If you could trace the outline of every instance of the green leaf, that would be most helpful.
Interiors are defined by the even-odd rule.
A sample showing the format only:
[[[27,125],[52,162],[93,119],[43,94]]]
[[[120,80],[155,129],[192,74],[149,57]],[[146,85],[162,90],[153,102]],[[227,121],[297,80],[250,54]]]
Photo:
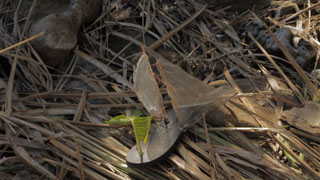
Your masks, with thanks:
[[[105,121],[105,124],[122,125],[129,125],[134,118],[135,117],[131,116],[118,115],[107,121]]]
[[[134,129],[135,136],[138,149],[139,153],[142,156],[144,154],[141,147],[140,141],[144,141],[145,145],[147,143],[148,137],[149,132],[151,124],[152,116],[148,116],[146,117],[137,117],[132,121],[132,125]]]
[[[284,154],[288,159],[291,164],[296,164],[297,163],[296,159],[293,159],[295,158],[291,156],[288,152],[284,150]],[[281,135],[279,138],[287,148],[292,149],[289,144],[289,142],[285,140]]]
[[[136,109],[131,112],[131,116],[120,115],[116,116],[111,119],[107,121],[105,121],[106,124],[123,125],[128,125],[131,123],[133,127],[135,135],[137,145],[139,153],[142,156],[144,154],[141,147],[140,141],[143,141],[146,145],[148,138],[149,132],[151,124],[152,116],[142,117],[138,117],[142,115],[142,113],[137,109]]]
[[[303,153],[299,153],[299,159],[304,160],[304,154]]]
[[[150,128],[152,116],[149,116],[145,117],[138,117],[134,118],[134,119],[132,123],[135,131],[135,133],[139,141],[144,141],[145,145],[147,142],[147,140]]]
[[[136,109],[132,110],[130,116],[120,115],[116,116],[111,119],[107,121],[105,121],[105,124],[122,125],[129,125],[133,119],[142,115],[142,112],[140,110]]]
[[[134,109],[133,111],[132,109],[130,116],[139,117],[143,114],[142,113],[139,109]]]

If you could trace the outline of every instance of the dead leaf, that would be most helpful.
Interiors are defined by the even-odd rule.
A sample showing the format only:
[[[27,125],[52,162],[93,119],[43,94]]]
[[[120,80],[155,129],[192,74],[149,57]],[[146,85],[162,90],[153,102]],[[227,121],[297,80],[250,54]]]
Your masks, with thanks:
[[[139,99],[143,104],[150,114],[156,116],[160,117],[163,116],[163,104],[161,95],[157,84],[152,71],[147,55],[146,56],[145,54],[140,57],[133,75],[134,86],[135,92],[136,92]]]
[[[312,101],[307,101],[309,102],[306,102],[304,107],[300,108],[296,107],[294,107],[290,110],[284,112],[285,114],[285,119],[290,125],[294,126],[299,129],[303,130],[316,135],[320,135],[320,104],[316,102]]]

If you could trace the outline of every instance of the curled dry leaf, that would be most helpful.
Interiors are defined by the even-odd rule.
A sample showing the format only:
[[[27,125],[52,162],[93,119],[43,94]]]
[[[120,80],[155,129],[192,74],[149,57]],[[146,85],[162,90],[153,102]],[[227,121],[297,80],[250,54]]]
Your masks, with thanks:
[[[306,102],[305,106],[301,108],[295,107],[290,110],[286,111],[285,112],[285,120],[291,125],[296,127],[297,128],[319,136],[320,134],[320,118],[319,120],[320,114],[320,104],[316,102],[312,101],[307,101],[309,102]]]
[[[216,88],[207,84],[192,76],[187,73],[182,69],[176,65],[175,65],[164,60],[160,60],[160,64],[167,79],[169,84],[171,84],[173,92],[178,104],[179,108],[193,107],[212,104],[216,105],[220,105],[229,98],[235,95],[235,91],[229,87],[226,86],[222,87]]]
[[[151,115],[161,117],[163,114],[163,109],[162,111],[163,105],[162,98],[160,94],[160,92],[152,71],[147,55],[146,56],[145,54],[140,57],[133,75],[134,86],[135,92],[136,92],[139,99],[144,105],[145,107]]]

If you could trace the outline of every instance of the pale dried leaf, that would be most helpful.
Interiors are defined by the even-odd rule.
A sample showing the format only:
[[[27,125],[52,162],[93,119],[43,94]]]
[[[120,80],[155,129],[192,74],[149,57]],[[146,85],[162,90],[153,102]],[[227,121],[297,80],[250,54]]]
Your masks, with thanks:
[[[160,60],[160,64],[168,81],[171,86],[179,108],[183,108],[199,106],[213,104],[217,106],[223,104],[226,100],[235,95],[235,91],[227,86],[223,87],[216,88],[207,84],[206,84],[194,77],[185,72],[185,71],[176,65],[170,63],[164,60]]]
[[[299,129],[306,131],[313,134],[320,135],[320,104],[317,102],[311,101],[307,101],[309,102],[306,102],[304,107],[300,108],[298,107],[294,107],[291,109],[287,111],[285,111],[285,116],[286,116],[285,120],[291,125],[292,125]]]
[[[161,117],[163,114],[163,109],[162,111],[163,106],[162,97],[161,97],[159,89],[154,77],[153,74],[150,64],[146,55],[142,55],[139,60],[136,68],[133,75],[134,86],[135,92],[136,92],[139,99],[144,105],[150,114],[156,116]]]

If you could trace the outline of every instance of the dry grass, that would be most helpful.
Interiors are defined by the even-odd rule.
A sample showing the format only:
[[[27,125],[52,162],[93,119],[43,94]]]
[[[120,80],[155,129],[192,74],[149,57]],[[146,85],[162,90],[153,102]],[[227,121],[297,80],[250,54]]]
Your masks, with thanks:
[[[105,0],[101,15],[91,24],[81,30],[79,43],[70,59],[63,65],[55,69],[47,67],[28,41],[35,37],[29,37],[19,25],[20,17],[14,16],[13,22],[9,18],[9,13],[17,9],[5,9],[4,3],[0,2],[0,59],[7,62],[1,66],[0,92],[2,109],[0,113],[0,174],[5,180],[23,176],[38,179],[46,177],[54,179],[238,179],[320,179],[320,168],[319,138],[307,132],[303,135],[295,129],[291,130],[282,124],[283,111],[294,106],[301,106],[316,96],[320,97],[319,82],[311,77],[308,70],[301,68],[286,49],[271,32],[281,27],[288,27],[299,30],[297,37],[309,43],[319,52],[320,44],[315,34],[319,32],[319,15],[314,11],[319,8],[320,3],[313,3],[308,0],[303,5],[289,4],[285,1],[273,1],[268,9],[256,11],[257,15],[248,11],[239,15],[202,4],[200,1],[132,1],[136,6]],[[144,46],[151,58],[164,58],[181,67],[198,78],[216,86],[228,84],[238,92],[237,96],[225,104],[224,108],[232,112],[236,118],[253,119],[250,125],[260,127],[234,127],[234,122],[229,119],[218,119],[228,127],[214,127],[215,122],[210,121],[210,117],[204,117],[202,121],[190,129],[176,149],[165,161],[157,165],[143,168],[128,168],[125,161],[126,154],[135,142],[131,127],[109,125],[102,123],[117,114],[125,114],[129,110],[135,108],[143,110],[143,106],[137,99],[132,87],[132,72],[134,64],[140,54],[139,46]],[[247,30],[251,22],[259,19],[270,21],[265,27],[285,55],[281,57],[269,54]],[[294,6],[296,11],[280,17],[272,15],[287,6]],[[258,77],[264,77],[267,81],[265,89],[260,89],[258,84],[253,80]],[[247,79],[248,86],[255,87],[248,93],[238,79]],[[284,69],[283,62],[293,66]],[[318,54],[313,67],[318,63]],[[266,106],[272,113],[265,111]],[[166,94],[162,87],[161,93]],[[231,116],[220,116],[224,118]]]

